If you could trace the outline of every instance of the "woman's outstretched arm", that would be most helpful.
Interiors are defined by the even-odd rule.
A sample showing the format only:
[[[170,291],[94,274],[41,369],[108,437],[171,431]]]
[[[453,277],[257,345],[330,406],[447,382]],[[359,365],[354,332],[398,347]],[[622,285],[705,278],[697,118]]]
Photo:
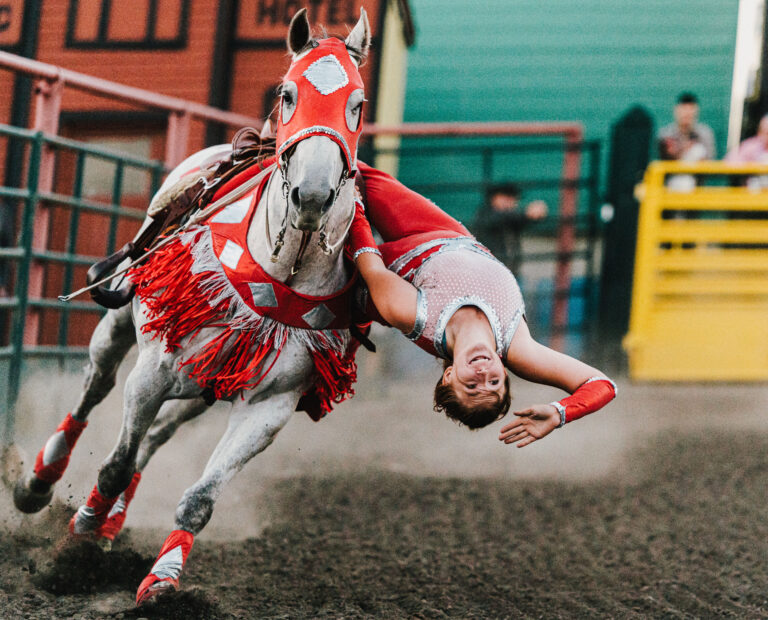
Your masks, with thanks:
[[[598,370],[576,359],[548,348],[532,339],[526,322],[521,322],[509,348],[505,364],[514,374],[533,382],[554,386],[569,392],[572,396],[547,404],[539,404],[514,412],[516,419],[501,429],[499,439],[507,443],[517,443],[517,447],[523,447],[549,434],[552,430],[601,408],[616,396],[616,385]]]

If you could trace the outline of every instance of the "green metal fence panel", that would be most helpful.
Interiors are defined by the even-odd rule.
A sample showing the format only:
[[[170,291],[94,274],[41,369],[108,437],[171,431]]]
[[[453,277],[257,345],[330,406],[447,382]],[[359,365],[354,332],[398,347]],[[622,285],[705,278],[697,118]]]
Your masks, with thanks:
[[[521,208],[531,200],[542,199],[548,204],[549,214],[545,220],[528,225],[524,230],[519,272],[515,273],[526,301],[527,320],[537,338],[575,355],[593,349],[599,287],[598,259],[600,250],[602,225],[599,215],[601,204],[600,187],[602,143],[596,139],[568,145],[561,139],[544,139],[540,137],[510,137],[498,138],[485,136],[481,139],[402,137],[397,148],[374,150],[368,141],[362,142],[360,158],[366,161],[375,161],[376,155],[397,155],[399,162],[398,178],[412,189],[428,197],[459,219],[472,231],[484,205],[489,187],[516,183],[522,191]],[[579,151],[581,162],[579,176],[570,182],[563,178],[563,162],[565,150],[570,148]],[[559,214],[563,189],[567,186],[574,187],[579,208],[573,221]],[[561,227],[571,224],[575,226],[576,246],[564,254],[556,244]],[[569,262],[571,277],[566,288],[556,284],[556,264],[563,260]],[[557,300],[567,299],[568,319],[559,325],[554,315]],[[533,161],[546,162],[530,174],[520,177],[518,163]],[[434,173],[432,177],[410,167],[416,159]],[[503,256],[496,256],[513,268],[517,261]]]
[[[103,257],[78,253],[78,242],[83,236],[83,218],[107,218],[103,229],[105,254],[113,252],[117,246],[121,219],[132,222],[130,228],[138,229],[145,215],[143,208],[125,206],[124,178],[128,170],[140,170],[149,177],[149,188],[146,196],[132,196],[133,201],[145,206],[159,187],[166,171],[162,162],[141,159],[85,143],[13,127],[0,125],[0,138],[12,138],[22,143],[25,156],[24,167],[27,171],[24,187],[0,187],[0,200],[4,201],[3,208],[14,210],[17,229],[12,247],[0,247],[0,261],[11,265],[12,278],[5,284],[6,293],[0,297],[0,312],[9,317],[7,333],[0,333],[0,362],[6,369],[0,399],[0,446],[12,443],[14,430],[14,406],[19,394],[26,360],[63,360],[87,355],[86,342],[71,342],[72,326],[80,313],[103,314],[104,309],[84,298],[67,304],[56,297],[83,285],[81,271]],[[61,236],[62,250],[34,246],[34,228],[37,215],[42,207],[67,211],[67,232]],[[101,201],[88,197],[84,176],[88,158],[97,158],[115,164],[110,194]],[[62,165],[62,158],[67,156],[75,159],[72,177],[59,182],[65,189],[56,186],[50,191],[40,192],[41,167],[46,150],[54,152],[56,167]],[[55,312],[58,334],[44,334],[41,343],[25,335],[25,326],[30,311]],[[30,296],[30,274],[33,263],[43,265],[47,273],[57,269],[51,281],[60,282],[60,290],[34,297]]]

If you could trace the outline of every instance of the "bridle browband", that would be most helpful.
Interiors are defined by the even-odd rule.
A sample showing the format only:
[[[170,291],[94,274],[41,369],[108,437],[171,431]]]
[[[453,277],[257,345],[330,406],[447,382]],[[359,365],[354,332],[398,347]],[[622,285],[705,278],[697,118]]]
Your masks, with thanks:
[[[288,226],[289,196],[290,187],[285,176],[288,164],[288,156],[286,151],[280,155],[280,162],[275,171],[270,177],[265,188],[266,199],[265,206],[265,225],[268,249],[272,252],[269,260],[273,263],[277,263],[282,249],[285,243],[284,239]],[[354,219],[355,210],[353,207],[351,215],[339,239],[333,243],[329,243],[329,239],[325,229],[326,223],[324,222],[317,231],[302,231],[299,247],[289,274],[284,283],[289,284],[292,279],[298,272],[302,265],[303,258],[310,241],[313,232],[319,232],[318,245],[324,254],[331,255],[343,244]],[[282,195],[285,203],[285,207],[280,229],[273,247],[269,222],[269,202],[270,188],[274,175],[278,170],[283,178],[282,185]],[[349,169],[345,165],[336,188],[332,204],[328,210],[333,209],[342,189],[349,177]]]

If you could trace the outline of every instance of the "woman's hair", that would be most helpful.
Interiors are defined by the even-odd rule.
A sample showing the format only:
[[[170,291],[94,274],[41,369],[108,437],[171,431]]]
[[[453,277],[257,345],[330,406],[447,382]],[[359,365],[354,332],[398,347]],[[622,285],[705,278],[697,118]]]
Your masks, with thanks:
[[[434,393],[434,410],[438,412],[444,412],[447,417],[474,430],[484,427],[505,416],[510,407],[511,399],[509,376],[505,371],[503,395],[499,396],[495,393],[490,393],[488,399],[471,407],[467,406],[459,400],[452,386],[443,382],[443,375],[438,379]],[[449,366],[451,362],[445,361],[444,368]]]

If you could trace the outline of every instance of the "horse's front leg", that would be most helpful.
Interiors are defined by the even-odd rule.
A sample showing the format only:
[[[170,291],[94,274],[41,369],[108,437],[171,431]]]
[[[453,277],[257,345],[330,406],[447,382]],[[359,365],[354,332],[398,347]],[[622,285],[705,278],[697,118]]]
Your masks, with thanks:
[[[164,592],[177,589],[181,572],[196,535],[203,529],[211,517],[215,502],[225,486],[248,461],[268,446],[290,418],[301,392],[293,391],[273,396],[254,405],[238,399],[233,406],[228,427],[206,466],[201,478],[185,492],[176,510],[175,529],[167,538],[149,575],[142,581],[137,593],[137,604],[141,605]]]
[[[175,370],[175,358],[162,352],[159,344],[153,343],[141,350],[136,364],[126,382],[124,396],[124,410],[121,430],[116,444],[99,471],[98,480],[85,505],[80,507],[70,522],[70,532],[75,535],[92,535],[103,525],[119,495],[129,487],[135,472],[137,452],[141,441],[165,400],[177,397],[179,389],[178,374]]]
[[[208,406],[203,398],[199,397],[195,399],[166,401],[161,407],[157,416],[140,444],[136,461],[136,471],[133,476],[130,484],[121,494],[111,510],[105,523],[97,532],[103,547],[107,548],[111,547],[111,543],[122,529],[127,515],[127,510],[134,496],[144,469],[155,452],[165,443],[169,440],[180,426],[200,415],[207,410]]]

